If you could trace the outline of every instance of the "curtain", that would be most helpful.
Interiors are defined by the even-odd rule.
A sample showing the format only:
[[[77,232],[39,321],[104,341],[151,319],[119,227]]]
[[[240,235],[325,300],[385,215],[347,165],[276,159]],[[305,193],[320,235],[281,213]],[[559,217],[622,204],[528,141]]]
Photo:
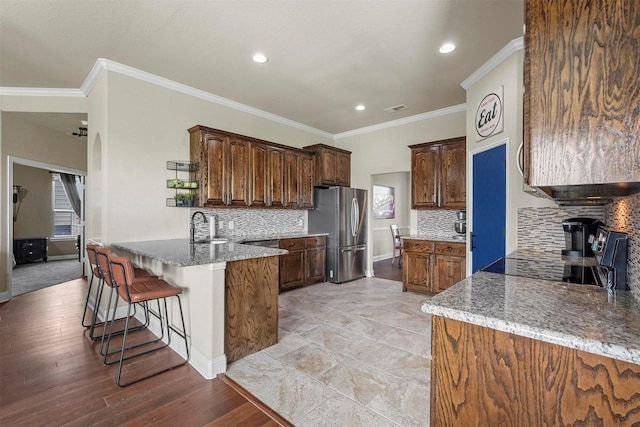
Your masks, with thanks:
[[[76,183],[76,176],[71,174],[61,173],[60,174],[61,181],[67,194],[69,200],[74,211],[78,217],[81,217],[81,202]]]

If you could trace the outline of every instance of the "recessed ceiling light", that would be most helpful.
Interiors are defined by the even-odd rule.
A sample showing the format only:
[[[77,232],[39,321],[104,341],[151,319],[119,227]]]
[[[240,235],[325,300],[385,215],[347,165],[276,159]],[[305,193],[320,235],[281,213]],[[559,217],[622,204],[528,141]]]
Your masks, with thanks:
[[[360,104],[361,105],[358,105],[354,108],[358,111],[362,111],[365,110],[366,107],[364,105]]]
[[[253,56],[253,61],[257,63],[264,63],[268,62],[268,58],[264,55],[260,53],[258,53]]]
[[[452,52],[457,47],[452,43],[445,43],[439,48],[439,52],[444,54]]]

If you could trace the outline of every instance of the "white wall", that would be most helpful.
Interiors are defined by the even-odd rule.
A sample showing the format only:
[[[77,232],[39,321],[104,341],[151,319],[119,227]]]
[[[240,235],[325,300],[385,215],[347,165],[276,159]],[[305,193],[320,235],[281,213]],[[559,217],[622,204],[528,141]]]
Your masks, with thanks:
[[[408,145],[451,138],[465,135],[466,127],[466,111],[461,107],[454,112],[442,115],[435,114],[422,120],[383,129],[337,139],[335,146],[351,151],[351,187],[371,189],[373,182],[372,175],[399,172],[410,172],[411,166],[411,153]],[[410,233],[415,234],[417,225],[417,211],[411,209],[409,222]],[[368,269],[372,270],[373,255],[370,249],[368,261]],[[369,227],[368,241],[373,242],[372,227]],[[372,220],[371,207],[369,203],[369,224]]]
[[[166,170],[166,160],[189,160],[189,136],[187,129],[198,124],[297,147],[330,141],[313,134],[191,96],[109,71],[102,75],[98,85],[89,95],[89,117],[91,121],[89,140],[89,187],[88,209],[100,223],[91,225],[89,238],[98,239],[105,244],[122,241],[184,238],[188,236],[189,209],[165,207],[165,199],[171,196],[171,190],[166,188],[166,179],[171,177],[172,172]]]
[[[2,226],[0,233],[0,301],[10,297],[7,292],[9,282],[7,261],[12,253],[12,231],[10,178],[9,158],[16,158],[60,166],[81,171],[86,170],[86,144],[78,142],[78,138],[55,135],[48,129],[35,125],[21,117],[23,111],[40,112],[65,112],[82,113],[86,105],[84,99],[75,98],[71,100],[52,97],[24,97],[2,96],[1,101],[3,110],[1,114],[0,127],[0,196],[3,208],[0,212],[0,222]],[[12,112],[7,109],[14,109],[21,112]]]
[[[524,51],[520,49],[494,68],[472,86],[467,89],[467,112],[466,127],[468,156],[467,169],[467,202],[468,224],[469,229],[473,232],[472,191],[473,186],[472,175],[472,154],[477,153],[503,140],[507,140],[507,187],[506,238],[505,245],[507,254],[517,248],[517,209],[521,207],[547,207],[556,206],[553,202],[546,199],[534,197],[523,191],[523,178],[516,166],[518,147],[522,140],[523,106],[523,63]],[[486,95],[497,90],[501,84],[504,88],[504,131],[476,143],[475,137],[475,115],[478,104]],[[467,272],[471,275],[471,253],[467,254]]]
[[[372,233],[373,237],[370,244],[374,262],[392,257],[393,241],[390,229],[390,225],[397,224],[399,227],[400,234],[409,234],[410,226],[410,173],[406,172],[397,172],[399,173],[378,174],[372,176],[372,184],[377,185],[381,185],[394,188],[395,204],[395,218],[391,219],[372,219]]]

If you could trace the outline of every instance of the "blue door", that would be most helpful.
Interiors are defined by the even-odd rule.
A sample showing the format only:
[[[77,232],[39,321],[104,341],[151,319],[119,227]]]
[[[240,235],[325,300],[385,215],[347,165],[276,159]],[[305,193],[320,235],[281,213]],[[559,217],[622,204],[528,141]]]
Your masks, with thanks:
[[[472,271],[474,272],[500,257],[505,256],[506,190],[506,143],[492,149],[473,155],[473,204],[472,208],[473,224],[471,247],[472,255]]]

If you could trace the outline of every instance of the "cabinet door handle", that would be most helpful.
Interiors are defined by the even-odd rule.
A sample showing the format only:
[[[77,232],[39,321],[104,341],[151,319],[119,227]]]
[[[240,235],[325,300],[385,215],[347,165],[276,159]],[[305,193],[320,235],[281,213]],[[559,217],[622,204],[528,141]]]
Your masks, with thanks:
[[[448,246],[447,249],[448,251],[452,251],[454,249],[450,246]]]

